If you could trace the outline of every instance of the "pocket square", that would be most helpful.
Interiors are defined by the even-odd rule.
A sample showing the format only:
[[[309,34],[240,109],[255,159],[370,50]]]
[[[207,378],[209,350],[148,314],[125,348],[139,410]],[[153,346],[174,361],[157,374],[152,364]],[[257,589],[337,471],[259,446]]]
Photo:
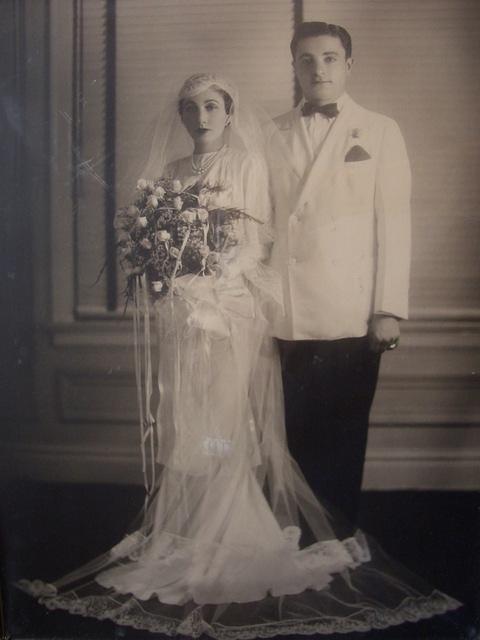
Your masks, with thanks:
[[[344,158],[345,162],[353,162],[367,160],[372,158],[365,149],[358,145],[354,145],[356,146],[351,147]]]

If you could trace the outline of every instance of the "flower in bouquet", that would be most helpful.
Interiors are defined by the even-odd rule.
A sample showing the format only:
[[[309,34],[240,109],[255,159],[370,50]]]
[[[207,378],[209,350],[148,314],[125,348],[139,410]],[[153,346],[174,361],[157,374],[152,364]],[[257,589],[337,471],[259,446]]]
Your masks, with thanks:
[[[138,180],[134,203],[118,210],[114,224],[116,230],[120,263],[127,278],[127,300],[133,296],[134,284],[137,277],[146,275],[152,296],[157,297],[173,294],[175,278],[187,274],[206,276],[218,273],[222,260],[222,255],[238,243],[235,221],[242,217],[249,217],[242,210],[230,207],[220,207],[218,195],[224,190],[221,185],[195,185],[184,187],[179,180],[161,178],[154,181]]]
[[[166,242],[171,239],[171,236],[169,232],[165,230],[160,230],[162,231],[157,232],[156,237],[160,242]]]
[[[139,179],[137,182],[137,190],[144,190],[146,189],[148,185],[148,181],[144,179]]]
[[[147,202],[146,204],[148,208],[155,209],[158,207],[159,203],[159,201],[156,195],[152,194],[147,198]]]
[[[194,209],[185,209],[181,214],[181,216],[182,220],[188,224],[192,224],[197,218],[197,211]]]

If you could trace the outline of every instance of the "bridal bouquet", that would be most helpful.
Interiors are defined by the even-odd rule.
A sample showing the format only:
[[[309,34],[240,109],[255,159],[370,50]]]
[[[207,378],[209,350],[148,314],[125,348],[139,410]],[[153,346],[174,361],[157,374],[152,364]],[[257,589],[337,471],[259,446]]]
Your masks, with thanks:
[[[151,293],[156,297],[172,292],[175,278],[186,274],[211,275],[219,269],[222,254],[238,243],[233,222],[241,217],[249,217],[241,209],[209,206],[216,201],[214,196],[223,190],[222,186],[195,185],[184,188],[180,181],[161,178],[154,181],[138,180],[134,204],[122,208],[117,212],[114,225],[117,232],[117,244],[120,255],[120,263],[127,277],[127,300],[132,298],[135,279],[145,273],[151,287]]]

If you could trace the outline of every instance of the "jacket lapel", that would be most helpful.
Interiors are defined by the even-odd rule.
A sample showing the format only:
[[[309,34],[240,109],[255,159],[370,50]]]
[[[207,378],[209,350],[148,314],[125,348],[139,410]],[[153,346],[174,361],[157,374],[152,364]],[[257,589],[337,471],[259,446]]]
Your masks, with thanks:
[[[336,167],[340,163],[344,163],[345,150],[351,123],[351,116],[355,113],[356,105],[347,95],[342,109],[328,132],[326,137],[317,154],[310,166],[307,170],[299,186],[298,196],[295,205],[294,210],[303,208],[310,196],[313,189],[318,190],[318,185],[321,184],[326,175]]]
[[[311,147],[311,143],[309,139],[302,118],[298,116],[301,104],[289,113],[287,118],[279,125],[280,135],[273,137],[270,151],[272,159],[272,166],[279,166],[284,168],[288,168],[290,175],[296,184],[295,193],[297,193],[298,185],[303,179],[305,172],[305,167],[309,167],[313,159],[313,153]],[[292,198],[293,194],[289,197]]]

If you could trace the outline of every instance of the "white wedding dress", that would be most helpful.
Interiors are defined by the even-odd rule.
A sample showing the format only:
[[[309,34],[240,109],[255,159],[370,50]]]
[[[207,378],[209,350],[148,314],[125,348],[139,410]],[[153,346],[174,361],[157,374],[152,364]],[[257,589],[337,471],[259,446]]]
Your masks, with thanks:
[[[458,607],[460,603],[426,585],[390,559],[361,532],[345,540],[336,539],[332,519],[312,493],[286,447],[280,367],[273,339],[269,335],[269,312],[281,313],[280,287],[275,275],[263,264],[270,239],[268,183],[263,163],[256,155],[224,147],[202,181],[226,187],[216,197],[219,205],[236,206],[255,219],[242,218],[234,223],[237,242],[224,258],[221,277],[182,276],[176,280],[175,295],[152,303],[144,286],[138,293],[136,319],[136,347],[148,500],[137,527],[106,554],[53,584],[24,581],[19,585],[49,607],[168,635],[206,636],[222,639],[266,637],[282,634],[304,634],[364,631],[421,619]],[[169,165],[169,174],[186,185],[199,179],[192,171],[191,157]]]

